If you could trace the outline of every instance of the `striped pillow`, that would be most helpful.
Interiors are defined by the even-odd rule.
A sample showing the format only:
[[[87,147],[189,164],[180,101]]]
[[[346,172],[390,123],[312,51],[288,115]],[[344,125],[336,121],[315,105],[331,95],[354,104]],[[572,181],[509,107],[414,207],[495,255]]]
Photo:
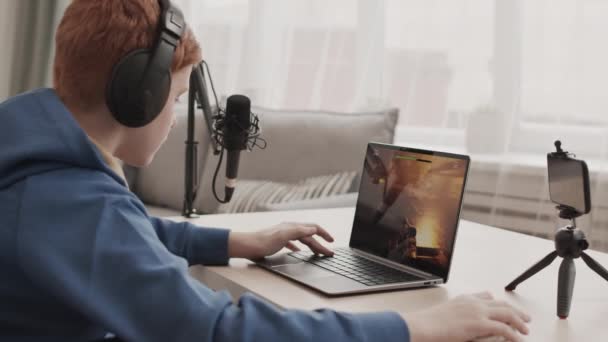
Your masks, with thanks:
[[[218,213],[233,213],[259,211],[259,207],[269,204],[274,204],[305,200],[315,199],[344,194],[352,190],[352,185],[357,175],[357,172],[351,171],[322,176],[307,178],[296,183],[283,183],[259,180],[239,180],[232,199],[229,203],[221,204],[218,208]]]

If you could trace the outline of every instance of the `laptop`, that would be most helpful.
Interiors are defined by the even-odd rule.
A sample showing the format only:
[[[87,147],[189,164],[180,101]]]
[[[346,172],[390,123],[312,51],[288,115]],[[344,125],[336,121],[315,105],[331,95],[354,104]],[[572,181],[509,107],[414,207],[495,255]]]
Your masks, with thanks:
[[[366,151],[349,246],[334,249],[335,254],[331,257],[316,255],[309,251],[301,251],[270,256],[256,262],[259,266],[317,290],[327,295],[340,295],[387,290],[432,286],[447,282],[450,269],[470,160],[469,156],[377,143],[369,143]]]

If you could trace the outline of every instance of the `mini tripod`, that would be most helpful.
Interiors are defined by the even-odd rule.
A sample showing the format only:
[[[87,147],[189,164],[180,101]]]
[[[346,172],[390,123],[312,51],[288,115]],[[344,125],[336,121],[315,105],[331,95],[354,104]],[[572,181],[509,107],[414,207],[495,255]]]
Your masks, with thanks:
[[[608,282],[608,271],[583,251],[590,246],[583,232],[577,229],[576,218],[591,211],[591,201],[588,169],[584,161],[572,158],[573,154],[561,149],[561,143],[558,139],[554,144],[557,150],[547,154],[547,160],[549,180],[549,189],[551,200],[556,203],[560,218],[570,220],[571,224],[559,229],[554,236],[555,250],[527,270],[504,288],[508,291],[512,291],[521,283],[549,265],[558,256],[563,258],[559,271],[558,279],[557,312],[558,317],[564,319],[568,317],[570,309],[576,271],[573,259],[581,257],[586,264]],[[579,184],[575,189],[572,184]],[[570,187],[565,186],[570,183]]]

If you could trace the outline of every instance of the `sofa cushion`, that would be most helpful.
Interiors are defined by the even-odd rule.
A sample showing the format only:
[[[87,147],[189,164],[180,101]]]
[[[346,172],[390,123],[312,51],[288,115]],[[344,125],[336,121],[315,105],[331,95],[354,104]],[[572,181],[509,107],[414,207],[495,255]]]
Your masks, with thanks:
[[[342,172],[335,174],[308,178],[295,183],[286,183],[258,180],[245,180],[239,182],[232,199],[229,203],[219,205],[218,209],[218,213],[229,213],[259,211],[264,211],[268,210],[268,205],[275,204],[281,204],[304,201],[323,198],[328,198],[344,194],[350,189],[353,182],[355,180],[356,172]]]
[[[355,207],[357,203],[358,195],[356,191],[343,194],[313,199],[301,200],[297,200],[280,203],[272,203],[262,204],[258,206],[258,211],[281,211],[294,210],[317,209],[332,208]]]
[[[284,183],[295,183],[305,178],[347,171],[361,172],[366,145],[369,141],[392,143],[394,139],[395,128],[398,118],[398,109],[390,109],[373,112],[357,113],[344,113],[313,111],[284,111],[257,108],[253,110],[259,116],[262,128],[261,135],[268,143],[265,150],[255,149],[250,152],[242,151],[239,169],[239,180],[265,180]],[[218,205],[211,192],[213,174],[219,157],[208,153],[201,184],[199,208],[206,212],[216,212]],[[224,187],[224,173],[222,168],[217,182],[219,190]]]

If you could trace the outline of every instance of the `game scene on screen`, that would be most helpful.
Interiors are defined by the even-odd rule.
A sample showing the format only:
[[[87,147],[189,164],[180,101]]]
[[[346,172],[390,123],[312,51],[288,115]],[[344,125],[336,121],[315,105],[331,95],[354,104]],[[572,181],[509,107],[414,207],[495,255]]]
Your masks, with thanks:
[[[452,252],[454,239],[467,167],[467,160],[429,154],[399,151],[398,149],[378,148],[370,145],[366,153],[351,241],[351,246],[400,263],[418,268],[435,275],[446,276]]]

